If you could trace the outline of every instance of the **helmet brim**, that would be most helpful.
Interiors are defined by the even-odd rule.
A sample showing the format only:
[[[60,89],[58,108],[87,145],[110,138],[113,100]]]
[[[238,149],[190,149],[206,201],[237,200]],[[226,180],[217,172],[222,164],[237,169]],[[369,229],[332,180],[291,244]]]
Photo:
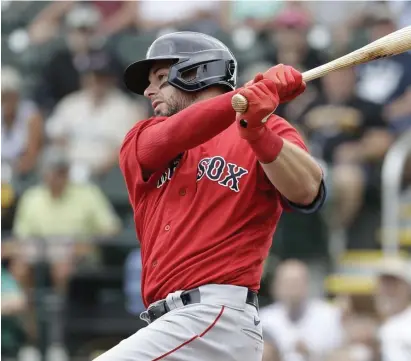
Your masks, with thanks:
[[[152,67],[156,62],[161,61],[168,60],[178,62],[181,58],[178,56],[166,56],[162,57],[160,56],[158,57],[141,60],[133,63],[127,67],[124,73],[123,79],[126,86],[130,91],[137,94],[142,95],[149,85],[149,74]]]

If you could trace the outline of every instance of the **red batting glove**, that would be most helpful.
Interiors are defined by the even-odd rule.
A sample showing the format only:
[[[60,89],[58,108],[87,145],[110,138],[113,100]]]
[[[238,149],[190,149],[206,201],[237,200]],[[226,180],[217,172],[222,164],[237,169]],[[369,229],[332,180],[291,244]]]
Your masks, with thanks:
[[[279,64],[269,69],[265,74],[264,72],[264,78],[274,81],[277,87],[280,98],[281,103],[287,102],[292,100],[305,91],[306,87],[306,83],[303,81],[301,73],[292,67],[281,64]]]
[[[273,113],[278,106],[280,102],[279,96],[276,85],[271,79],[263,79],[239,91],[239,94],[243,95],[248,101],[248,107],[246,112],[242,114],[237,113],[236,120],[241,137],[250,140],[253,138],[258,137],[259,131],[263,128],[268,117],[272,113]]]
[[[259,72],[254,78],[253,80],[249,81],[243,85],[245,86],[243,87],[248,87],[254,84],[263,79],[264,79],[264,75],[263,74]]]
[[[264,78],[265,79],[270,79],[276,84],[280,98],[280,103],[288,102],[292,100],[305,91],[306,87],[306,83],[302,79],[302,74],[291,66],[283,65],[284,64],[279,64],[267,70],[264,74],[258,73],[253,80],[246,83],[245,87],[252,85]]]

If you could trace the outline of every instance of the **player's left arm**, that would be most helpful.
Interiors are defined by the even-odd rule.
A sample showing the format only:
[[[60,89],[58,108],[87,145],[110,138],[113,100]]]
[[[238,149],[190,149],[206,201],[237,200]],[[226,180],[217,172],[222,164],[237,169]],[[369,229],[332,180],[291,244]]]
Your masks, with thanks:
[[[259,162],[267,177],[273,185],[283,197],[286,204],[292,208],[299,208],[313,211],[322,205],[325,195],[325,188],[323,180],[323,173],[321,168],[317,162],[309,153],[301,137],[296,130],[283,119],[274,115],[270,119],[266,127],[263,137],[254,142],[248,142],[259,157]],[[272,152],[270,150],[271,146],[282,147],[275,159],[271,159]],[[268,158],[260,156],[267,154]]]
[[[296,130],[282,118],[271,114],[281,102],[289,101],[305,91],[305,84],[302,80],[302,74],[291,67],[280,64],[272,68],[265,74],[258,74],[252,83],[247,85],[239,93],[248,99],[248,107],[245,113],[236,115],[236,121],[240,136],[249,143],[267,177],[282,196],[285,204],[292,208],[297,208],[308,213],[315,211],[321,207],[325,198],[325,188],[323,180],[323,173],[319,165],[309,153],[302,139]]]

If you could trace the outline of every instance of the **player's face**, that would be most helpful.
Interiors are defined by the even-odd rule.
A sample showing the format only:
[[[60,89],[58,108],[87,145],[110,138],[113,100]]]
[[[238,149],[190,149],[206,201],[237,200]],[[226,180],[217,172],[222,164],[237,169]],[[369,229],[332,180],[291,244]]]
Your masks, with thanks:
[[[172,63],[168,61],[163,62],[159,62],[153,66],[151,70],[150,69],[149,80],[150,84],[145,91],[144,95],[151,100],[155,116],[172,116],[195,102],[198,97],[197,94],[184,92],[172,86],[168,82],[169,69]]]

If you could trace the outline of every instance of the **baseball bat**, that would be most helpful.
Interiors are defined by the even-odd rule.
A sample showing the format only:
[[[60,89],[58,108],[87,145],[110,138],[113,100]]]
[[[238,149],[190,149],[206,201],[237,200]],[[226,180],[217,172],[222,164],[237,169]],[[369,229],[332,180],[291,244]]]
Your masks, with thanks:
[[[374,60],[385,57],[393,56],[402,53],[411,49],[411,26],[407,26],[366,45],[365,46],[350,53],[320,66],[302,73],[303,79],[306,82],[316,79],[334,71],[345,68],[365,63]],[[246,98],[240,94],[237,94],[232,97],[232,105],[235,111],[239,113],[247,112],[248,102]]]

